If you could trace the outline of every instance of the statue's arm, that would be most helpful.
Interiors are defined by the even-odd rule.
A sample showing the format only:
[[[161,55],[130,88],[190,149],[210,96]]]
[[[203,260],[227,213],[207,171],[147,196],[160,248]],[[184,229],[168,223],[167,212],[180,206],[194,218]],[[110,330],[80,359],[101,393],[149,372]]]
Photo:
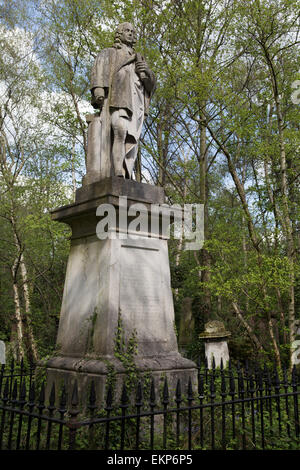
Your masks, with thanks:
[[[143,83],[146,90],[151,94],[153,93],[156,85],[155,75],[149,67],[147,63],[143,58],[142,60],[138,60],[136,63],[136,71],[139,75]]]
[[[110,49],[105,49],[99,53],[93,65],[91,75],[91,79],[90,90],[92,95],[91,100],[92,105],[96,108],[102,108],[103,104],[106,94],[106,89],[108,89],[110,85],[109,81],[110,73]]]
[[[94,87],[91,91],[92,95],[91,99],[91,103],[95,109],[96,108],[101,109],[103,105],[105,97],[105,89],[101,87]]]
[[[149,74],[147,74],[143,81],[145,88],[150,94],[153,94],[154,91],[156,86],[156,82],[154,73],[149,69]]]

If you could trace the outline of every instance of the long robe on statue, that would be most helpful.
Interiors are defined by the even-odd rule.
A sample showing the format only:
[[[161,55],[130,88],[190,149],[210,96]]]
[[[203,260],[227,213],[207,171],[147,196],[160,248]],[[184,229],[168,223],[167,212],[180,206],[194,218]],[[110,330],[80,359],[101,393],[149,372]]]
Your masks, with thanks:
[[[133,49],[122,43],[118,48],[115,47],[103,49],[98,55],[93,66],[91,77],[91,87],[92,95],[94,89],[99,87],[105,89],[105,97],[108,101],[110,122],[106,123],[109,130],[114,113],[118,113],[117,117],[124,118],[124,122],[127,130],[127,135],[125,145],[125,159],[124,163],[127,169],[128,174],[131,175],[137,155],[138,145],[138,140],[140,136],[143,124],[144,118],[148,113],[151,96],[155,87],[155,78],[153,72],[150,71],[150,75],[141,80],[139,76],[135,71],[136,54]]]

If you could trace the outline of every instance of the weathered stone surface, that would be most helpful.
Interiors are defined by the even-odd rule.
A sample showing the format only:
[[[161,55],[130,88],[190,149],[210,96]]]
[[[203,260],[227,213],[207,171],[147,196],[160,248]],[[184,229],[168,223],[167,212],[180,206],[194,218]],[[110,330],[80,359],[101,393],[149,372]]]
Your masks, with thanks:
[[[63,383],[67,390],[72,390],[76,380],[78,386],[79,396],[82,405],[86,407],[89,396],[89,391],[92,381],[94,382],[96,394],[96,403],[99,407],[105,405],[107,390],[107,382],[110,377],[109,372],[100,372],[99,363],[102,361],[98,361],[94,371],[90,364],[85,367],[91,371],[73,369],[75,370],[68,369],[56,368],[53,366],[47,368],[47,378],[46,397],[49,397],[53,382],[57,391],[61,389]],[[167,368],[167,363],[160,364],[160,368],[155,368],[157,364],[152,364],[152,367],[138,370],[139,378],[143,386],[146,382],[148,393],[150,388],[149,373],[151,370],[151,376],[154,380],[156,395],[159,402],[165,379],[166,377],[168,381],[169,396],[171,402],[175,400],[176,394],[176,387],[178,379],[180,379],[183,393],[187,394],[187,387],[190,378],[195,392],[197,389],[197,371],[195,367],[177,368],[174,367],[175,362],[168,361],[170,368]],[[126,378],[126,371],[116,369],[114,373],[114,402],[118,403],[121,396],[123,384]],[[136,390],[133,388],[131,397],[133,402],[136,397]],[[72,394],[68,393],[68,399],[70,404]],[[59,402],[59,394],[57,394],[57,405]]]
[[[0,341],[0,364],[5,364],[6,362],[6,356],[5,343],[2,341]]]
[[[135,52],[133,47],[135,43],[135,31],[131,23],[123,23],[117,27],[114,46],[102,50],[97,56],[92,69],[90,86],[92,97],[91,102],[94,107],[99,110],[95,115],[87,115],[87,121],[89,125],[88,134],[87,173],[83,181],[83,185],[114,175],[131,179],[138,150],[138,143],[143,124],[144,118],[148,113],[149,104],[155,87],[155,76],[148,66],[144,58]]]
[[[212,367],[213,358],[214,358],[216,367],[220,367],[221,363],[221,358],[223,361],[223,366],[225,367],[229,360],[229,354],[228,345],[226,340],[222,341],[210,341],[212,340],[205,342],[205,355],[207,359],[208,364],[208,368],[211,369]]]
[[[119,197],[127,196],[128,206],[138,203],[143,203],[149,211],[151,204],[161,205],[165,204],[165,196],[163,188],[143,183],[131,181],[116,177],[111,177],[98,182],[79,188],[76,192],[76,198],[75,203],[63,206],[55,209],[50,213],[53,220],[60,221],[69,224],[73,230],[76,223],[76,218],[80,217],[84,217],[84,224],[89,223],[87,219],[91,218],[91,223],[93,227],[91,230],[95,233],[95,226],[99,220],[96,216],[96,210],[99,205],[104,203],[113,204],[118,210],[119,201]]]
[[[100,182],[79,188],[76,192],[76,203],[80,203],[85,201],[89,201],[106,196],[126,196],[130,200],[137,202],[141,202],[157,204],[161,204],[165,203],[165,197],[163,188],[156,186],[143,183],[139,183],[135,181],[131,181],[117,177],[108,177]]]
[[[127,344],[135,333],[139,352],[135,359],[135,364],[139,371],[151,371],[159,375],[167,370],[173,377],[175,371],[184,378],[189,374],[195,375],[194,363],[184,358],[179,354],[174,327],[174,312],[170,278],[167,240],[158,233],[140,232],[129,233],[127,237],[101,240],[96,235],[96,227],[99,219],[96,215],[96,209],[101,202],[110,202],[118,209],[119,197],[127,194],[128,204],[144,202],[147,210],[151,205],[164,203],[164,194],[163,189],[114,177],[99,183],[95,183],[77,191],[76,203],[52,211],[53,219],[69,224],[72,229],[71,246],[67,268],[57,341],[57,356],[48,361],[48,370],[55,376],[81,374],[106,377],[109,363],[120,376],[125,373],[122,364],[114,358],[117,328],[122,322],[122,333]],[[154,234],[154,238],[147,237]]]
[[[229,353],[227,341],[226,339],[232,334],[225,329],[224,323],[216,320],[205,323],[205,331],[198,336],[205,341],[205,355],[207,359],[209,368],[212,368],[213,357],[214,358],[216,367],[220,367],[222,358],[224,367],[229,360]]]
[[[157,355],[177,351],[177,346],[174,328],[174,316],[166,240],[139,238],[123,240],[100,240],[96,236],[72,241],[68,263],[57,343],[62,354],[77,357],[84,357],[88,354],[97,357],[113,355],[115,335],[119,320],[122,320],[126,341],[130,338],[136,329],[140,355],[145,356]]]
[[[224,323],[216,320],[212,320],[212,321],[206,323],[205,325],[205,329],[203,333],[200,333],[199,337],[203,339],[207,339],[212,338],[210,339],[217,338],[224,338],[228,337],[232,334],[231,333],[225,329]]]
[[[292,364],[299,365],[300,363],[300,321],[298,320],[297,319],[295,323],[296,333],[296,337],[295,341],[293,341],[291,345],[292,353]]]
[[[127,236],[101,240],[96,236],[96,230],[100,217],[95,214],[99,204],[110,202],[119,211],[119,196],[127,195],[128,207],[135,203],[145,203],[145,213],[152,204],[164,204],[164,191],[160,188],[113,177],[98,183],[91,184],[77,191],[75,203],[52,211],[52,219],[69,224],[72,229],[71,245],[67,268],[57,341],[57,356],[48,361],[47,368],[49,381],[72,381],[76,376],[81,382],[83,388],[93,377],[102,391],[108,374],[113,369],[121,381],[125,372],[122,363],[114,357],[116,344],[116,333],[119,325],[126,345],[135,334],[138,353],[133,359],[140,374],[150,370],[158,379],[166,373],[174,385],[176,377],[187,383],[189,376],[195,382],[197,378],[197,371],[193,362],[184,358],[179,354],[174,327],[174,311],[171,287],[167,240],[165,236],[152,230],[150,226],[144,231],[131,230]]]

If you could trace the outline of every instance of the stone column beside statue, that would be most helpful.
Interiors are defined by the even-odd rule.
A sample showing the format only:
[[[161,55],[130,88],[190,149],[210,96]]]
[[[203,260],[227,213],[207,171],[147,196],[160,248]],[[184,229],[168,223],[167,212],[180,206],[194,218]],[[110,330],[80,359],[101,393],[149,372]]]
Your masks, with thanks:
[[[146,220],[152,205],[162,208],[165,204],[165,197],[163,188],[134,181],[133,172],[141,129],[155,86],[155,78],[144,58],[134,52],[135,32],[131,23],[124,23],[117,28],[114,46],[100,52],[93,66],[91,84],[92,102],[96,109],[95,115],[89,115],[87,172],[82,185],[76,192],[75,203],[52,210],[52,219],[69,225],[72,229],[71,244],[67,267],[57,339],[56,355],[47,361],[48,383],[64,380],[69,385],[77,379],[80,393],[86,391],[91,380],[95,381],[99,400],[103,398],[107,376],[113,370],[120,381],[126,372],[123,363],[116,356],[116,335],[119,327],[127,345],[132,337],[136,337],[137,353],[133,360],[139,373],[151,372],[158,384],[167,375],[171,389],[175,390],[177,379],[181,378],[183,387],[191,376],[193,383],[198,379],[195,363],[179,355],[174,325],[174,311],[170,277],[167,238],[149,224],[144,231],[129,229],[131,208],[133,204],[143,204]],[[98,208],[106,204],[115,209],[117,216],[114,227],[109,228],[119,236],[103,239],[99,238],[96,227],[106,214],[99,215]],[[127,218],[126,227],[120,227],[119,215],[125,209]],[[127,208],[122,206],[126,197]]]
[[[205,354],[207,361],[209,370],[213,368],[213,358],[215,362],[215,367],[220,367],[222,358],[224,368],[229,361],[229,351],[228,347],[227,338],[231,336],[231,333],[225,329],[224,323],[219,321],[211,321],[205,324],[205,331],[199,335],[200,339],[204,340],[205,344]]]

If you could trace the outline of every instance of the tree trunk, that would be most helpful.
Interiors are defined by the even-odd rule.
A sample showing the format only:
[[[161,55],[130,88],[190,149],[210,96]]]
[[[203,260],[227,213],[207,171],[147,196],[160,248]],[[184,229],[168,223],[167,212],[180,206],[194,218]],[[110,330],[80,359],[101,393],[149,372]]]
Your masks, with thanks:
[[[252,328],[249,324],[245,319],[237,303],[238,302],[232,302],[232,305],[237,316],[246,330],[251,340],[255,345],[257,347],[258,351],[263,351],[263,347],[259,340],[255,334]]]
[[[31,313],[31,309],[29,289],[27,270],[21,245],[20,240],[17,233],[17,229],[14,216],[11,214],[11,222],[13,230],[13,234],[15,246],[18,254],[18,263],[14,265],[14,271],[15,273],[14,278],[16,283],[17,272],[20,267],[25,308],[25,313],[26,331],[29,349],[29,355],[34,361],[38,361],[38,353],[36,344],[32,328],[31,318],[30,317]],[[20,311],[21,316],[21,305],[19,300],[18,303],[18,308]],[[18,293],[18,289],[17,284],[14,289],[17,289],[15,294],[15,298]],[[23,340],[23,333],[22,335],[22,342]],[[16,306],[16,300],[15,303]]]
[[[19,258],[16,258],[12,268],[11,267],[11,271],[13,282],[13,297],[15,309],[14,319],[13,324],[11,335],[11,346],[13,355],[16,360],[19,361],[24,358],[24,354],[23,341],[24,341],[22,320],[20,299],[16,275],[17,273],[19,262]]]
[[[75,201],[76,189],[76,181],[75,164],[75,138],[73,138],[72,153],[72,157],[71,155],[72,161],[72,185],[73,197],[73,201]]]
[[[29,343],[29,345],[31,352],[32,359],[37,363],[38,357],[38,352],[33,332],[31,318],[31,309],[29,289],[26,264],[25,263],[23,254],[22,252],[20,259],[20,268],[22,280],[24,300],[25,304],[25,313],[26,327]]]
[[[163,149],[162,151],[163,144],[162,139],[163,141],[162,134],[162,124],[161,120],[160,120],[157,126],[157,139],[158,159],[159,163],[158,174],[158,182],[159,186],[162,186],[164,177],[163,175],[164,171],[163,163],[162,159]]]
[[[289,277],[290,281],[288,309],[289,334],[290,350],[290,356],[291,366],[293,366],[293,352],[292,345],[295,340],[296,336],[295,307],[295,293],[294,289],[295,279],[294,269],[295,257],[295,249],[292,228],[292,224],[289,212],[288,195],[287,169],[285,145],[283,127],[283,117],[281,107],[277,78],[272,60],[266,47],[263,47],[263,49],[270,73],[276,113],[279,139],[280,156],[281,178],[282,208],[284,223],[284,228],[286,233],[287,251],[287,256],[290,262],[290,273]]]
[[[207,151],[206,128],[203,122],[205,103],[202,103],[200,117],[200,153],[199,157],[200,173],[200,203],[204,205],[204,235],[205,241],[208,237],[208,214],[207,195],[208,191],[207,176]],[[204,323],[208,321],[211,316],[211,297],[209,289],[205,285],[210,279],[210,272],[209,267],[211,263],[210,255],[204,247],[201,251],[201,262],[202,266],[206,266],[208,268],[203,269],[201,273],[201,280],[203,287],[203,299],[202,314]]]

